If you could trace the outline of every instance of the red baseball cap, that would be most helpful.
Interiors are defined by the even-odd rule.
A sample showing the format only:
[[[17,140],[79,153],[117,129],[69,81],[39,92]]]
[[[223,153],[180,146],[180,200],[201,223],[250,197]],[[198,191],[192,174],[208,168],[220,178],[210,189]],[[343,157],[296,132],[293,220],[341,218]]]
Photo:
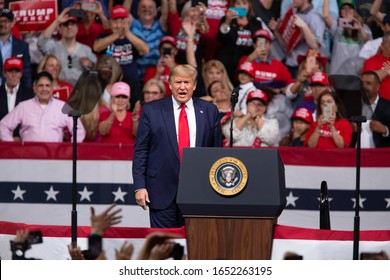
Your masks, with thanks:
[[[311,111],[306,108],[302,107],[297,109],[293,112],[293,114],[291,118],[293,119],[295,118],[300,119],[310,124],[313,122],[313,115]]]
[[[270,41],[274,40],[273,39],[271,34],[268,30],[264,29],[260,29],[258,30],[254,33],[253,38],[255,39],[259,37],[263,37],[269,40]]]
[[[322,72],[316,72],[312,74],[309,79],[309,83],[310,85],[314,84],[318,84],[324,86],[328,86],[328,75],[326,73]]]
[[[160,46],[164,43],[169,43],[173,45],[175,48],[176,46],[176,39],[174,37],[170,36],[163,36],[160,40],[159,46]]]
[[[253,79],[255,76],[255,70],[252,63],[250,62],[245,62],[238,66],[237,71],[236,69],[237,75],[240,72],[244,72],[251,76]]]
[[[321,56],[321,53],[316,50],[313,50],[311,49],[307,51],[305,55],[299,55],[297,56],[297,60],[298,64],[301,64],[302,61],[308,57],[306,56],[313,55],[314,55],[321,65],[325,68],[328,60],[327,59],[327,58]]]
[[[128,12],[124,6],[120,5],[115,5],[112,9],[110,14],[110,18],[112,19],[123,18],[127,18],[129,16]]]
[[[11,69],[17,69],[21,71],[22,71],[23,67],[23,61],[19,58],[15,57],[11,57],[11,58],[6,59],[4,63],[4,70],[7,71]]]
[[[267,96],[262,90],[258,89],[254,89],[250,91],[249,92],[246,101],[246,103],[254,99],[258,99],[264,102],[264,103],[266,106],[268,102],[268,98]]]

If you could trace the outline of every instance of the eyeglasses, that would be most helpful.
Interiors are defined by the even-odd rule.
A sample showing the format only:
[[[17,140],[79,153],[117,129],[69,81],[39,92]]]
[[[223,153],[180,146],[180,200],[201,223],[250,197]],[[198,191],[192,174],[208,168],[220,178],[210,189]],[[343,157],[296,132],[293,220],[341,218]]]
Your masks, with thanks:
[[[145,95],[149,95],[149,94],[153,95],[157,95],[161,93],[162,92],[152,91],[143,91],[144,96]]]
[[[7,19],[5,20],[0,20],[0,24],[3,24],[12,23],[12,21]]]
[[[73,66],[72,63],[72,59],[71,55],[68,55],[67,60],[68,58],[68,67],[70,70]]]

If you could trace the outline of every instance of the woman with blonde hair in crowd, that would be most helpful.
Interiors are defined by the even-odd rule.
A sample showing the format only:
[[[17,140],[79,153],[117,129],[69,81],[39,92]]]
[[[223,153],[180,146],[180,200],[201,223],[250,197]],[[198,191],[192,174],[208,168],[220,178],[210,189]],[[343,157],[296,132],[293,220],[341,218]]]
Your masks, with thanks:
[[[144,84],[142,92],[142,97],[141,101],[137,101],[137,102],[132,113],[133,127],[133,134],[135,137],[137,130],[138,126],[138,122],[142,112],[142,105],[149,102],[163,98],[165,96],[166,90],[164,83],[160,80],[154,79],[150,79]]]
[[[127,83],[123,82],[117,82],[112,85],[111,92],[111,100],[110,105],[111,111],[107,111],[100,114],[99,121],[99,126],[98,128],[99,132],[102,136],[102,143],[109,143],[134,144],[135,137],[133,135],[133,128],[132,113],[128,111],[130,104],[129,102],[130,98],[130,87]]]
[[[53,95],[54,97],[63,101],[67,101],[73,89],[73,85],[66,81],[59,80],[59,76],[62,68],[61,64],[58,58],[54,55],[49,54],[43,57],[38,65],[37,70],[38,74],[43,71],[50,73],[53,78],[53,86],[54,84]]]
[[[228,92],[232,92],[233,88],[233,86],[229,78],[225,67],[221,61],[214,59],[213,59],[204,64],[202,68],[202,75],[205,85],[206,90],[207,90],[212,82],[217,81],[221,81],[224,85],[226,89]]]

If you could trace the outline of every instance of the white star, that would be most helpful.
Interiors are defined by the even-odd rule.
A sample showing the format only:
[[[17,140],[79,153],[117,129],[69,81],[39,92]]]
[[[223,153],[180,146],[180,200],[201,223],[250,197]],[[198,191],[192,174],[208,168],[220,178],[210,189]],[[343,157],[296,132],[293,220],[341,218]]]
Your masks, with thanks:
[[[12,190],[13,194],[14,192],[14,196],[13,200],[16,200],[17,198],[21,198],[19,199],[24,200],[23,195],[26,191],[27,190],[21,190],[19,184],[16,189],[17,190]]]
[[[124,197],[127,193],[128,192],[124,192],[122,191],[120,186],[119,186],[117,191],[115,192],[111,192],[115,195],[114,202],[117,202],[115,201],[120,200],[124,202],[125,202]]]
[[[296,207],[295,201],[299,199],[299,197],[294,197],[292,192],[291,190],[289,194],[286,198],[287,201],[286,206],[291,205],[295,207]]]
[[[80,202],[84,200],[84,199],[90,201],[91,201],[90,197],[93,193],[93,191],[88,191],[87,187],[85,185],[83,191],[81,191],[77,192],[81,195]]]
[[[361,198],[361,196],[359,193],[359,208],[364,208],[363,203],[363,202],[367,200],[366,198]],[[352,200],[354,204],[353,203],[353,208],[357,207],[356,206],[356,200],[355,198],[351,198],[351,200]]]
[[[50,201],[48,200],[53,199],[55,201],[57,201],[56,195],[60,192],[59,191],[55,191],[53,188],[53,186],[50,186],[50,189],[48,191],[44,191],[47,195],[46,201]]]
[[[388,198],[383,199],[387,202],[387,204],[386,208],[389,208],[390,206],[390,197]]]

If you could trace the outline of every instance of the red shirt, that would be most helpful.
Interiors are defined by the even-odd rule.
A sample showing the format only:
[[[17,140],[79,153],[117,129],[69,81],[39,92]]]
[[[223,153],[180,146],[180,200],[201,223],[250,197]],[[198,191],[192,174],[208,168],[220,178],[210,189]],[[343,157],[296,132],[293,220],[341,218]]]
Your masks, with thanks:
[[[263,61],[259,62],[255,60],[251,62],[255,70],[255,77],[254,82],[257,82],[265,86],[276,88],[282,88],[290,84],[295,82],[285,65],[281,62],[272,58],[268,61]],[[247,56],[243,56],[240,60],[240,65],[247,60]]]
[[[383,64],[386,62],[390,62],[390,58],[386,57],[383,54],[379,53],[375,55],[366,60],[363,66],[362,73],[372,70],[373,71],[379,70],[383,68]],[[385,99],[390,100],[390,77],[385,77],[381,82],[380,87],[378,91],[380,96],[381,97]]]
[[[343,119],[337,119],[334,124],[335,128],[342,137],[344,141],[346,149],[350,146],[352,136],[352,128],[350,124],[347,120]],[[316,148],[337,148],[334,142],[328,125],[324,124],[320,130],[320,136]],[[307,146],[308,141],[318,125],[318,121],[312,123],[306,136],[305,140],[304,145]]]
[[[65,81],[60,81],[59,79],[58,84],[58,85],[54,87],[53,92],[53,96],[56,98],[66,102],[73,89],[73,85]]]
[[[171,95],[171,91],[170,89],[168,80],[170,72],[170,68],[166,67],[160,77],[159,80],[161,80],[164,84],[166,90],[165,92],[165,96],[169,96]],[[148,66],[145,71],[144,76],[144,84],[149,80],[154,78],[155,75],[157,70],[156,66]]]
[[[83,23],[79,23],[78,26],[78,32],[76,37],[76,41],[83,44],[87,45],[93,49],[93,45],[96,40],[97,36],[105,32],[106,31],[101,24],[99,24],[95,22],[93,22],[88,30]]]
[[[134,144],[135,140],[132,134],[132,126],[133,128],[132,119],[132,114],[127,111],[125,119],[120,123],[115,116],[113,123],[109,132],[106,136],[102,136],[102,142],[105,143],[130,144]],[[111,112],[109,111],[100,113],[102,114],[99,117],[99,124],[110,116]]]

